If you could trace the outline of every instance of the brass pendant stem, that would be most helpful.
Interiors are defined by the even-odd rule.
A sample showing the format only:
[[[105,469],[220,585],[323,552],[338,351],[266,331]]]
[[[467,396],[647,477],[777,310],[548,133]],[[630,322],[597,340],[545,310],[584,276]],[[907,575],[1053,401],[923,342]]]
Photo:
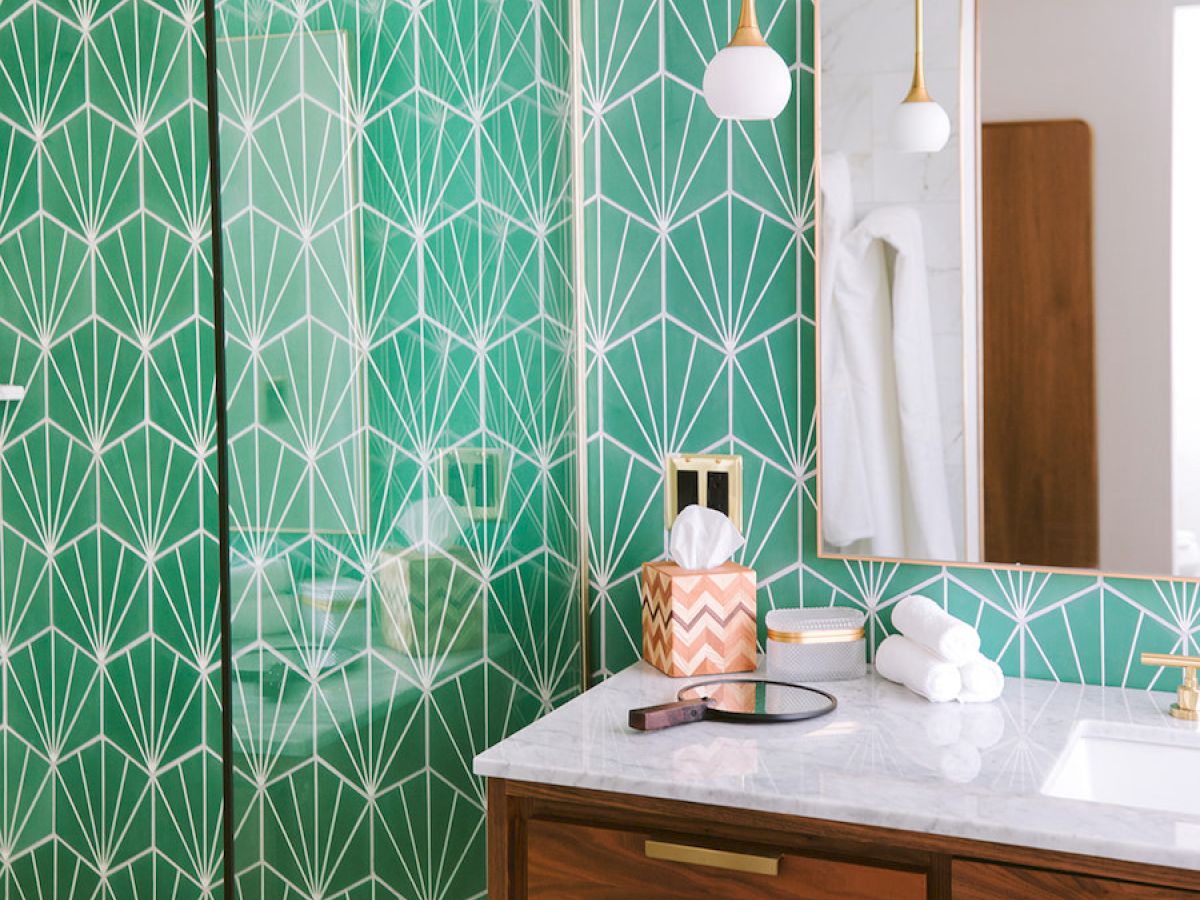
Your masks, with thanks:
[[[744,46],[766,46],[766,42],[759,28],[754,0],[743,0],[737,29],[727,46],[731,47]]]
[[[915,0],[915,47],[913,80],[909,94],[905,98],[904,102],[930,102],[931,100],[926,88],[924,72],[923,31],[923,0]]]

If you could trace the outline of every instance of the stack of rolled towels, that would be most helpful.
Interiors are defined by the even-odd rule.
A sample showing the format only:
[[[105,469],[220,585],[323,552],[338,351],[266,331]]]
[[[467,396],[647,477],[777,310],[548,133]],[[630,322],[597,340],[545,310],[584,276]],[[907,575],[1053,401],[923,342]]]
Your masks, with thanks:
[[[893,624],[900,633],[886,638],[875,651],[875,668],[880,675],[904,686],[933,702],[990,702],[1002,694],[1004,679],[1000,666],[980,653],[980,637],[976,629],[950,615],[930,598],[912,594],[896,604],[892,617]]]

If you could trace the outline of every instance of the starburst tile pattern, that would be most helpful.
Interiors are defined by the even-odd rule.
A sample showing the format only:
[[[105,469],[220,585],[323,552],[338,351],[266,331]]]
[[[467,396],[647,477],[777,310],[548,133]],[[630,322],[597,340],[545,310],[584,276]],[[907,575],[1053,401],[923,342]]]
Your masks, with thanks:
[[[780,605],[854,605],[868,613],[872,647],[890,630],[890,609],[903,597],[920,590],[981,628],[985,651],[999,659],[1009,674],[1114,685],[1172,687],[1175,681],[1137,663],[1142,650],[1196,652],[1200,647],[1200,585],[1183,582],[821,559],[816,546],[814,58],[814,0],[759,0],[759,14],[770,42],[794,67],[797,89],[792,105],[776,123],[718,124],[698,94],[705,62],[729,36],[738,3],[716,0],[698,4],[674,0],[585,1],[584,91],[587,258],[590,568],[594,674],[603,678],[637,658],[640,645],[638,566],[663,554],[662,463],[667,452],[725,451],[745,454],[747,465],[748,546],[741,559],[758,571],[760,612]]]
[[[121,0],[99,4],[33,1],[0,7],[0,382],[27,385],[25,401],[0,405],[0,667],[4,715],[0,733],[5,772],[0,830],[0,880],[6,897],[214,897],[222,894],[219,656],[212,311],[201,4]]]
[[[585,200],[590,498],[590,577],[594,675],[607,676],[637,658],[641,644],[638,574],[642,562],[660,557],[664,550],[662,467],[666,455],[678,452],[732,452],[744,455],[748,548],[739,561],[756,568],[764,598],[785,605],[799,603],[800,436],[796,370],[799,320],[796,293],[804,185],[797,185],[798,121],[796,100],[774,123],[718,123],[699,92],[706,61],[729,39],[741,3],[670,0],[585,0],[582,73]],[[762,0],[758,13],[768,40],[795,66],[798,7],[789,0]]]
[[[239,889],[244,897],[469,897],[484,892],[484,781],[470,774],[473,755],[577,692],[580,679],[571,214],[568,8],[558,0],[421,0],[381,3],[334,0],[289,4],[219,0],[217,12],[222,207],[228,335],[234,657],[235,857]]]

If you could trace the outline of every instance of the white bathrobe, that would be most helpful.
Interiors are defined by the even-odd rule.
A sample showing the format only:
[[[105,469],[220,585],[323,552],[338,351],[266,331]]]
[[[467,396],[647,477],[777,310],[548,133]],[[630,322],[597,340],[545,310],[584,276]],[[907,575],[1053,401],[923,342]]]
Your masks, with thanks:
[[[831,549],[862,555],[947,560],[957,557],[945,461],[921,223],[916,211],[898,206],[874,210],[854,226],[849,173],[844,156],[831,156],[822,163],[823,228],[821,312],[822,320],[822,521],[824,540]]]

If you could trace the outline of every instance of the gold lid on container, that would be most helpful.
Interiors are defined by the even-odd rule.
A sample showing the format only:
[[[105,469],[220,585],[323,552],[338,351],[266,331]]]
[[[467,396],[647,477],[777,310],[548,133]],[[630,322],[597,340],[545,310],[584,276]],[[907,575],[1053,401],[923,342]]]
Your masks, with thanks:
[[[767,639],[783,643],[806,644],[836,643],[860,640],[865,637],[865,615],[859,610],[841,607],[826,608],[774,610],[766,615]]]

